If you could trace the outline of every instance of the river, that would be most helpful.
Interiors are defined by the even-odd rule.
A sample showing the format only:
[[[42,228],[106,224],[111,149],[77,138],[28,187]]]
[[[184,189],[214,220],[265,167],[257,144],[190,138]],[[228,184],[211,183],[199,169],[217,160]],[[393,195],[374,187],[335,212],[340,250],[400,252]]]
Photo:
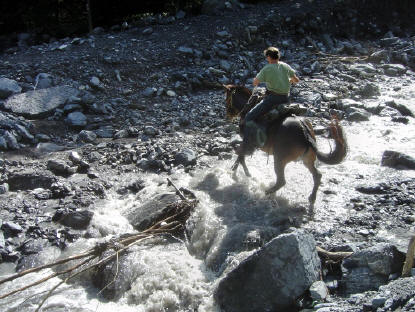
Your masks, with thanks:
[[[134,247],[123,263],[120,273],[131,279],[131,287],[120,298],[113,302],[105,300],[91,284],[88,273],[60,286],[45,302],[41,311],[125,312],[176,311],[219,311],[213,300],[213,292],[218,281],[218,275],[233,266],[239,261],[241,254],[233,251],[232,246],[226,246],[226,239],[243,231],[255,235],[255,228],[286,223],[293,226],[302,226],[318,233],[329,233],[356,211],[350,209],[350,200],[359,195],[355,188],[361,182],[379,183],[415,177],[415,171],[394,169],[380,166],[382,155],[385,150],[392,150],[415,156],[415,123],[412,117],[407,125],[392,121],[387,114],[371,115],[369,121],[351,123],[342,121],[348,139],[349,151],[347,158],[340,165],[332,166],[319,164],[318,168],[324,175],[315,206],[315,215],[313,221],[307,220],[307,199],[312,187],[312,177],[300,162],[287,165],[286,174],[287,184],[273,196],[267,197],[263,191],[274,182],[273,160],[260,151],[246,160],[253,178],[245,177],[241,168],[234,174],[230,169],[233,160],[219,160],[204,156],[199,161],[207,163],[206,167],[192,172],[178,171],[172,175],[148,174],[144,177],[147,187],[136,195],[122,198],[114,194],[97,205],[91,226],[106,238],[133,231],[132,227],[123,215],[132,205],[148,202],[155,194],[173,191],[165,182],[169,177],[176,185],[193,191],[200,202],[188,222],[191,237],[184,241],[175,240],[171,243],[149,240]],[[415,88],[413,77],[408,76],[402,81],[395,77],[385,80],[381,86],[382,96],[374,100],[364,100],[365,105],[380,104],[392,99],[415,111]],[[41,298],[54,286],[60,282],[60,278],[55,277],[46,282],[0,301],[0,311],[35,311]],[[78,240],[61,253],[55,249],[44,249],[39,256],[50,262],[55,259],[77,254],[95,245],[96,239],[82,239]],[[52,269],[44,272],[31,274],[12,282],[0,286],[1,294],[23,286],[52,273]],[[399,239],[399,233],[381,228],[376,235]],[[1,275],[10,273],[13,266],[3,262],[0,266]],[[329,149],[328,141],[319,135],[318,144],[324,151]],[[127,175],[122,178],[126,180],[132,177]]]

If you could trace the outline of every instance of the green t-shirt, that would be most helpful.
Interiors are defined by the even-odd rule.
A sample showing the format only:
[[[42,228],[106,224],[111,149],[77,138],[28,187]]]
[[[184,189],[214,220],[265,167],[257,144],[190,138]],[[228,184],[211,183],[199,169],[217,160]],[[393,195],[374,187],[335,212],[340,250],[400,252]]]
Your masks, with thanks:
[[[257,74],[256,78],[261,82],[266,82],[266,88],[271,91],[281,94],[289,94],[291,85],[290,84],[289,79],[295,75],[295,71],[287,64],[283,62],[279,61],[278,63],[272,64],[268,64],[262,68],[260,72]]]

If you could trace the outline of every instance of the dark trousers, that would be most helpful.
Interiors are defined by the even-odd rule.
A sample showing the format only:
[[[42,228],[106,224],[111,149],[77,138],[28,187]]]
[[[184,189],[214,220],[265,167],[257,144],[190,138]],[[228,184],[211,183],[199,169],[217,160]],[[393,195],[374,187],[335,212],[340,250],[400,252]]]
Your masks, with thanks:
[[[251,109],[246,115],[244,120],[243,145],[242,153],[247,154],[251,154],[256,147],[261,147],[266,142],[260,139],[257,126],[254,121],[259,117],[265,114],[274,108],[281,104],[289,103],[289,97],[286,95],[280,95],[269,93],[267,93],[263,100]],[[265,133],[261,136],[264,137]]]
[[[246,114],[245,119],[245,123],[249,121],[254,121],[260,116],[261,116],[265,114],[274,108],[281,104],[284,104],[289,102],[289,97],[286,95],[282,95],[272,94],[268,93],[261,102],[260,102],[255,106]]]

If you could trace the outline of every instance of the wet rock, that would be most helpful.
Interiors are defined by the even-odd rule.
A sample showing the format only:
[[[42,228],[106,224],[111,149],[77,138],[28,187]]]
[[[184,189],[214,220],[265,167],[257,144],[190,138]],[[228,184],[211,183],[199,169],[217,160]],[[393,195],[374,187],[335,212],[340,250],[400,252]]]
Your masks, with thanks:
[[[126,217],[134,228],[139,231],[144,230],[148,228],[156,222],[161,220],[172,211],[173,207],[167,206],[172,203],[176,202],[177,198],[174,193],[164,193],[156,196],[146,203],[142,205],[133,207],[129,209],[126,213]]]
[[[273,238],[281,234],[282,229],[274,227],[265,227],[246,224],[236,224],[228,229],[226,235],[219,241],[210,248],[205,260],[208,267],[219,274],[226,270],[229,270],[229,261],[232,261],[232,257],[228,257],[231,255],[246,251],[254,250],[263,246]]]
[[[63,209],[62,210],[58,210],[55,214],[52,219],[53,221],[61,223],[62,225],[70,227],[74,229],[86,229],[90,222],[92,218],[94,213],[90,211],[85,210],[77,211],[70,211]]]
[[[300,230],[292,233],[280,235],[272,240],[259,250],[247,258],[221,280],[215,293],[215,298],[221,308],[229,312],[236,311],[288,311],[297,309],[295,302],[297,298],[305,293],[313,283],[319,279],[320,269],[320,261],[317,254],[313,237]]]
[[[348,294],[359,293],[369,290],[374,290],[387,283],[390,274],[394,273],[401,272],[404,260],[404,255],[399,252],[395,246],[384,243],[380,243],[372,247],[355,252],[349,257],[343,260],[342,267],[342,283],[345,290]]]
[[[117,190],[117,193],[123,195],[124,195],[131,192],[132,193],[137,193],[142,190],[145,186],[145,181],[141,179],[139,179],[137,180],[132,182],[127,185],[123,186]]]
[[[195,151],[194,151],[190,149],[186,148],[175,154],[175,162],[178,166],[179,165],[181,164],[185,166],[192,165],[196,164],[196,159],[197,159]]]
[[[43,118],[52,115],[55,110],[59,107],[63,107],[67,100],[72,96],[76,96],[79,92],[75,89],[67,86],[59,86],[50,88],[30,91],[20,94],[16,94],[8,98],[4,103],[4,107],[16,114],[29,118]]]
[[[22,90],[22,89],[16,81],[6,78],[0,78],[0,99],[5,99],[14,94],[20,93]]]
[[[382,156],[381,165],[397,169],[408,169],[415,170],[415,159],[412,157],[399,152],[388,150],[386,150],[383,154]]]

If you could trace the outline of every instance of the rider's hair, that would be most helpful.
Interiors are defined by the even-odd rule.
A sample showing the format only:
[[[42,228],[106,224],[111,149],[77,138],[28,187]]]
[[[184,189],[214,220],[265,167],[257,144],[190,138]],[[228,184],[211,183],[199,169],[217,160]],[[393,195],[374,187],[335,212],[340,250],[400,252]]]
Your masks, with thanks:
[[[280,57],[280,53],[278,48],[274,47],[269,47],[265,50],[264,51],[264,56],[267,57],[269,56],[270,57],[273,59],[277,59],[277,61]]]

